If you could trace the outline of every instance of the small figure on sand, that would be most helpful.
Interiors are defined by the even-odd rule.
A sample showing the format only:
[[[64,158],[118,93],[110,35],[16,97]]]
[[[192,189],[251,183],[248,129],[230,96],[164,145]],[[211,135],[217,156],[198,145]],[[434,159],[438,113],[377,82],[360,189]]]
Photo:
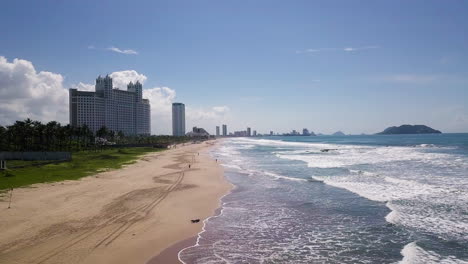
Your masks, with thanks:
[[[191,164],[189,164],[189,170],[191,168]]]

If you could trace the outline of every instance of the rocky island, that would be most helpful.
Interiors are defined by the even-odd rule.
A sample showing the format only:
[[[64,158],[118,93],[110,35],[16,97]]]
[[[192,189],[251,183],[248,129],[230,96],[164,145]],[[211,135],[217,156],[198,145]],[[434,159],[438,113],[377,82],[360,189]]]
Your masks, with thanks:
[[[442,133],[442,132],[429,127],[424,125],[402,125],[398,127],[394,126],[386,129],[382,132],[376,134],[382,135],[395,134],[438,134]]]
[[[346,136],[346,134],[341,131],[338,131],[332,134],[334,136]]]

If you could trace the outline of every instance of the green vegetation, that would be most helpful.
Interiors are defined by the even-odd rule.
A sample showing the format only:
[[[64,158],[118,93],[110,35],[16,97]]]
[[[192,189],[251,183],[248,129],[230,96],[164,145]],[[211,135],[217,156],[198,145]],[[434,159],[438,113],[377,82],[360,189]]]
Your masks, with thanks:
[[[164,147],[173,144],[188,142],[190,138],[185,136],[177,137],[172,136],[138,135],[125,135],[120,131],[113,131],[109,130],[104,126],[94,133],[85,125],[77,127],[66,125],[64,126],[57,122],[53,121],[44,124],[39,121],[34,121],[29,118],[23,121],[16,121],[13,125],[5,127],[0,126],[0,151],[74,151],[93,150],[105,148],[111,146],[117,146],[121,147],[130,146],[153,146]]]
[[[73,153],[72,161],[56,162],[50,163],[42,161],[7,161],[8,170],[0,171],[0,190],[2,190],[30,185],[35,183],[52,182],[67,180],[75,180],[85,176],[93,175],[95,173],[109,169],[117,169],[122,167],[122,165],[134,163],[139,156],[151,152],[163,150],[149,147],[135,147],[131,148],[118,148],[106,149],[98,151],[82,151]]]

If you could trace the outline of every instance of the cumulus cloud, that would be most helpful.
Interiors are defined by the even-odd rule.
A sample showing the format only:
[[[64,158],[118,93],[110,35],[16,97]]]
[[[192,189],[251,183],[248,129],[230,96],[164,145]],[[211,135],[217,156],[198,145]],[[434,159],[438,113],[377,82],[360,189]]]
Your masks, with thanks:
[[[175,90],[167,87],[155,87],[148,89],[144,89],[143,93],[143,97],[149,99],[151,106],[151,130],[153,134],[170,134],[172,127],[172,104],[175,100],[176,94]]]
[[[125,71],[120,71],[114,72],[109,75],[113,80],[113,84],[114,88],[126,89],[128,83],[138,81],[143,84],[146,82],[147,78],[144,74],[140,74],[134,70],[123,70]]]
[[[138,53],[137,51],[130,49],[120,49],[116,47],[112,46],[108,48],[107,49],[107,50],[118,53],[129,55],[137,55]]]
[[[50,72],[43,71],[37,72],[31,61],[16,59],[10,62],[4,57],[0,55],[0,125],[9,125],[18,120],[28,118],[44,121],[56,120],[60,122],[68,122],[68,91],[63,88],[63,76],[59,74]]]
[[[88,84],[80,82],[78,84],[74,85],[72,85],[72,87],[77,89],[81,91],[95,91],[95,85],[91,84]]]

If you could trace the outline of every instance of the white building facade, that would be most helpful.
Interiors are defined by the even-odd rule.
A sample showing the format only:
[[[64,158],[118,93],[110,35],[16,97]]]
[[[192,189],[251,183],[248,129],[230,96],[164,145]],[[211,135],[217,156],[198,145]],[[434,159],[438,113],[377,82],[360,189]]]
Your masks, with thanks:
[[[95,92],[81,91],[74,89],[69,89],[69,103],[70,125],[75,127],[85,125],[87,125],[94,133],[104,126],[109,130],[116,132],[120,131],[127,135],[151,135],[151,125],[150,114],[151,112],[149,100],[142,98],[142,85],[137,81],[134,85],[132,82],[127,85],[127,90],[122,90],[114,89],[112,82],[112,78],[108,76],[104,77],[99,76],[96,80]]]
[[[185,136],[185,105],[182,103],[173,103],[172,106],[172,126],[173,136]]]

